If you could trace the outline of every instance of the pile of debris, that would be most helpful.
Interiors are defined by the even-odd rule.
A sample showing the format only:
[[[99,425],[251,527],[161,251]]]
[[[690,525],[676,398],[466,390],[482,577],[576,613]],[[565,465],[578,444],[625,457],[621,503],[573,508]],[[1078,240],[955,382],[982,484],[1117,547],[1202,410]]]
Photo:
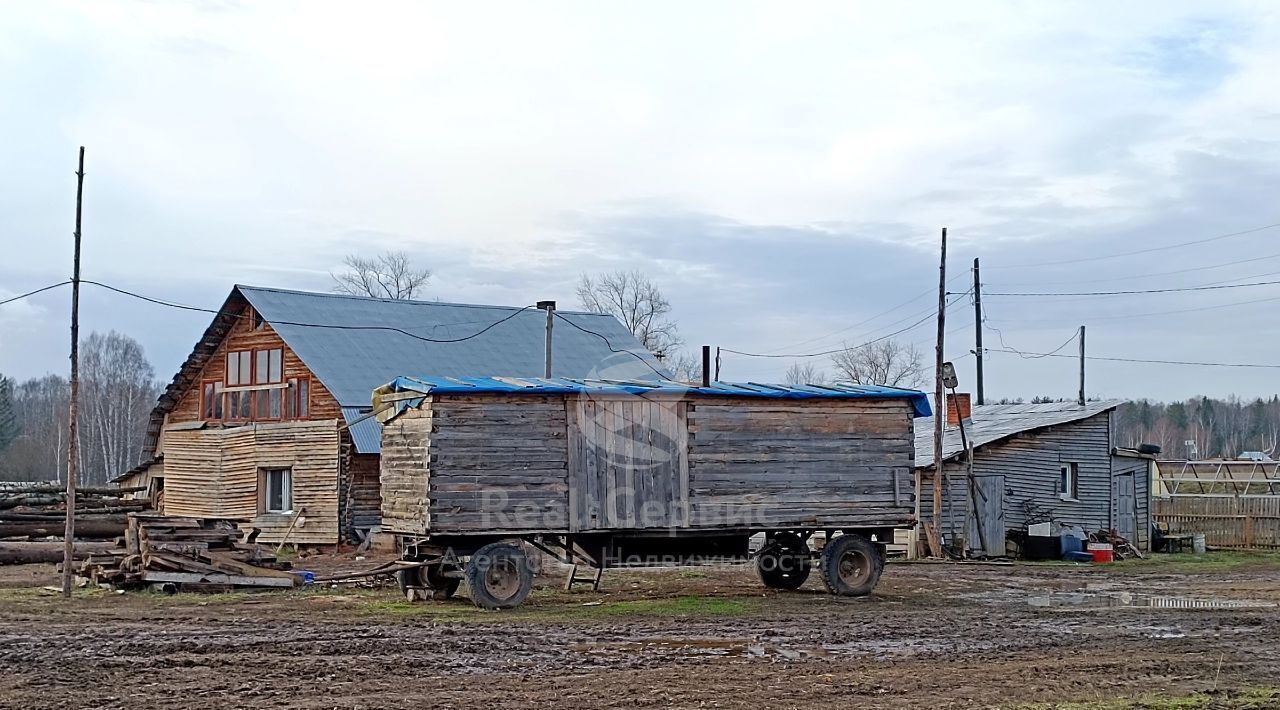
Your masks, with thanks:
[[[288,571],[291,566],[252,541],[256,531],[245,541],[234,523],[154,514],[129,514],[124,536],[116,548],[90,555],[83,563],[80,574],[95,583],[120,588],[158,586],[167,591],[222,591],[235,587],[258,587],[291,588],[302,583],[302,577]]]
[[[1115,559],[1144,559],[1143,553],[1126,538],[1122,536],[1115,530],[1105,530],[1101,529],[1089,535],[1089,542],[1111,544]]]

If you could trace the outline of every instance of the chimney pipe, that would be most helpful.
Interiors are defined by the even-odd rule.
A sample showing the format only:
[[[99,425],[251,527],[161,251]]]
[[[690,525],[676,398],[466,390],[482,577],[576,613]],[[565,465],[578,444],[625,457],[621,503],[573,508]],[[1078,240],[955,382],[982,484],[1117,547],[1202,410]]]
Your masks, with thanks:
[[[952,393],[947,399],[947,425],[951,427],[956,427],[960,425],[961,420],[969,421],[972,417],[971,395],[968,393]]]

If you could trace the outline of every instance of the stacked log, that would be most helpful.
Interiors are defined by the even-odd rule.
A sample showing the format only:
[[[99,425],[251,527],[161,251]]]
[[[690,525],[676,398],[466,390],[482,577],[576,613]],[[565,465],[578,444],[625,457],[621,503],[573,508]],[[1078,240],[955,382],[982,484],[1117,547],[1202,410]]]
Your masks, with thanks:
[[[67,507],[65,492],[60,484],[52,483],[20,484],[8,483],[0,485],[0,539],[7,540],[61,537],[64,532]],[[148,508],[148,500],[126,498],[129,494],[146,490],[142,488],[89,487],[78,489],[75,503],[76,535],[77,540],[109,540],[124,534],[128,513],[143,511]]]
[[[158,585],[170,589],[215,591],[235,587],[260,587],[291,588],[301,583],[300,577],[289,572],[290,563],[280,561],[268,550],[242,537],[242,532],[231,522],[143,513],[128,515],[125,534],[114,548],[89,555],[81,567],[81,575],[94,582],[120,588],[135,588]]]

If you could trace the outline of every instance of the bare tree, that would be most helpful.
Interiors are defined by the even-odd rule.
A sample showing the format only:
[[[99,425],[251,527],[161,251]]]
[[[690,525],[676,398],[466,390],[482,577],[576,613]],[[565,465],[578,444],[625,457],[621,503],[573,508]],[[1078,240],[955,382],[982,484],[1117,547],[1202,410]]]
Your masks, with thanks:
[[[665,357],[660,361],[671,373],[674,379],[679,382],[700,384],[702,379],[702,359],[687,351],[683,351],[671,356]]]
[[[820,385],[828,383],[827,375],[811,362],[792,364],[786,371],[784,375],[784,383],[792,385],[804,385],[809,384]]]
[[[130,337],[112,331],[106,334],[94,332],[86,339],[83,346],[82,367],[84,401],[81,425],[83,433],[80,468],[89,483],[102,484],[135,465],[141,450],[150,411],[155,404],[159,390],[152,365],[147,360],[140,344]]]
[[[388,251],[372,259],[353,254],[344,258],[345,271],[330,276],[335,280],[334,291],[343,294],[400,300],[413,300],[432,275],[428,269],[415,269],[404,251]]]
[[[926,383],[926,370],[922,354],[911,344],[904,345],[895,340],[885,340],[846,349],[834,355],[831,360],[837,371],[837,379],[865,385],[883,385],[908,388],[919,388]]]
[[[674,321],[670,320],[671,306],[656,286],[638,270],[610,272],[593,277],[583,274],[576,291],[582,307],[588,311],[615,316],[637,337],[648,351],[661,355],[672,355],[684,342]]]

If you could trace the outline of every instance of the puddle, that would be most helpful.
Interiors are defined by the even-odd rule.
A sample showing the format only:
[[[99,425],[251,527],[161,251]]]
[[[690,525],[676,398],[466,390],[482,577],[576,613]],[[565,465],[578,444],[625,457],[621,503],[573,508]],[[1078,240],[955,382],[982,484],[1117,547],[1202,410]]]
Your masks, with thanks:
[[[1151,608],[1174,609],[1251,609],[1276,607],[1275,603],[1245,600],[1152,595],[1123,592],[1082,591],[1078,592],[1060,592],[1028,597],[1027,602],[1031,607],[1048,608]]]

